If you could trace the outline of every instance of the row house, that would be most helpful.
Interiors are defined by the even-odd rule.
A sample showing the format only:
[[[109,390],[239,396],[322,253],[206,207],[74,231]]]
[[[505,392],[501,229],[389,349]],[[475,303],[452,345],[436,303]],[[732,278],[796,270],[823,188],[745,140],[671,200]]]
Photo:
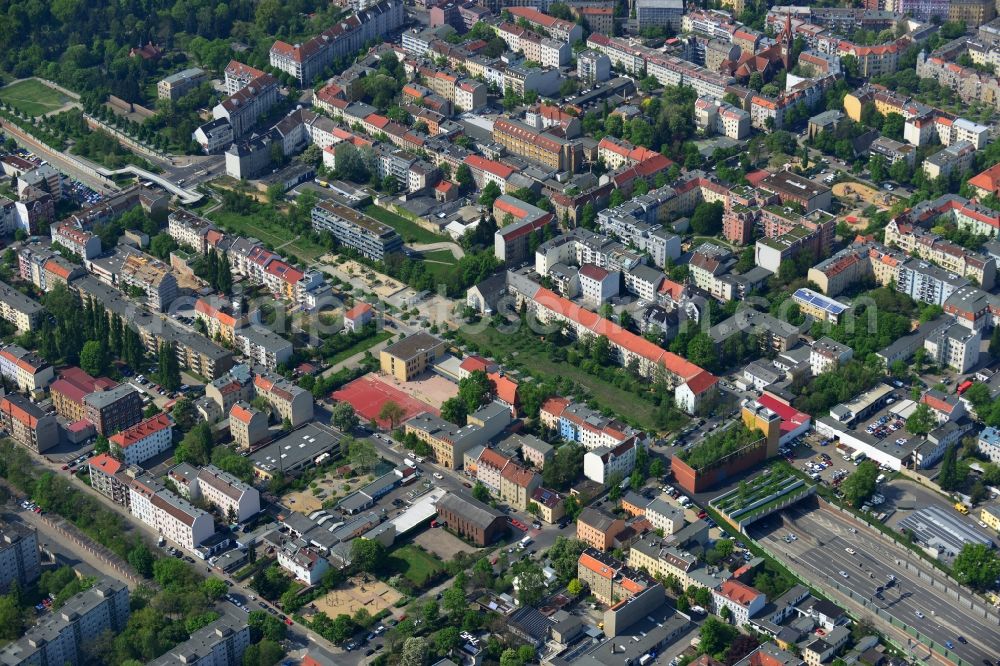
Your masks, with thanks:
[[[581,403],[575,403],[565,398],[555,397],[546,400],[541,407],[539,417],[542,424],[547,428],[558,432],[561,438],[567,441],[578,442],[589,450],[607,447],[616,447],[632,438],[635,434],[629,426],[612,418],[604,416]]]
[[[169,414],[161,413],[109,437],[112,454],[127,465],[138,465],[153,457],[170,449],[173,443],[173,422]]]
[[[51,384],[54,378],[54,370],[53,366],[37,355],[13,343],[0,348],[0,374],[10,382],[16,390],[29,394],[47,387]]]
[[[581,149],[577,144],[548,132],[540,131],[516,120],[499,119],[493,123],[493,139],[515,154],[559,171],[575,172],[582,161]]]
[[[981,72],[972,67],[966,67],[934,55],[930,56],[922,51],[917,57],[917,75],[921,78],[932,78],[941,85],[954,91],[966,103],[979,102],[1000,109],[1000,78],[992,74]]]
[[[35,243],[30,243],[23,246],[18,252],[19,268],[21,277],[31,282],[39,289],[46,293],[53,290],[58,284],[67,285],[71,281],[86,274],[86,270],[52,250]]]
[[[983,290],[992,290],[996,274],[996,263],[992,256],[972,251],[943,239],[936,234],[924,230],[920,227],[894,219],[886,226],[884,242],[888,245],[896,246],[908,254],[931,261],[945,269],[976,281]]]
[[[482,189],[491,182],[497,185],[501,193],[506,195],[508,182],[515,173],[514,169],[501,162],[488,159],[478,155],[470,155],[463,161],[469,167],[478,189]]]
[[[235,331],[247,324],[247,317],[239,311],[236,306],[224,297],[220,296],[199,297],[194,306],[195,319],[205,325],[208,338],[222,340],[233,345]]]
[[[399,0],[384,0],[350,16],[316,36],[302,43],[292,44],[279,40],[274,43],[269,52],[270,65],[292,76],[302,84],[308,85],[336,59],[354,56],[370,40],[380,40],[400,27],[406,20],[403,3]]]

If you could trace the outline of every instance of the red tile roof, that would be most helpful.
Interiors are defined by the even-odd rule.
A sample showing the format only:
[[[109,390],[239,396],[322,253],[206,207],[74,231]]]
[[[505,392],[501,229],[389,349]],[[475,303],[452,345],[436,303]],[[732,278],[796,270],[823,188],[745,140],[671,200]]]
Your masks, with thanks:
[[[765,393],[757,399],[758,403],[774,412],[782,418],[781,431],[791,431],[796,429],[809,421],[811,417],[810,415],[799,411],[793,407],[779,400],[770,394]]]
[[[720,591],[721,595],[743,606],[748,606],[762,593],[757,590],[738,581],[731,579],[723,582]]]
[[[496,388],[496,394],[499,399],[508,404],[515,405],[518,403],[518,383],[514,381],[507,376],[495,372],[488,375],[489,379],[492,380]]]
[[[109,455],[105,453],[96,456],[88,461],[88,465],[93,469],[97,469],[110,477],[120,471],[125,465]]]
[[[230,414],[230,419],[235,419],[243,423],[250,423],[254,414],[254,413],[246,409],[238,404],[234,404],[231,409]]]
[[[985,191],[995,193],[1000,190],[1000,162],[973,177],[967,182],[971,185]]]
[[[661,364],[672,374],[686,381],[704,371],[702,368],[671,352],[664,350],[653,343],[624,329],[592,312],[581,307],[545,288],[540,288],[533,297],[536,303],[572,321],[596,334],[606,336],[611,343],[651,362]]]
[[[608,566],[595,558],[586,553],[582,553],[579,558],[578,564],[601,576],[610,580],[614,578],[618,570]]]
[[[477,155],[470,155],[463,161],[471,168],[487,172],[505,180],[510,178],[514,174],[514,169],[499,162],[487,159]]]
[[[356,305],[346,312],[344,316],[345,320],[354,320],[360,317],[366,313],[370,313],[373,307],[369,304],[364,302],[360,302],[355,304]]]
[[[117,433],[110,438],[110,442],[123,449],[133,445],[167,428],[172,427],[173,423],[169,415],[164,413],[160,413],[153,417],[121,432]]]

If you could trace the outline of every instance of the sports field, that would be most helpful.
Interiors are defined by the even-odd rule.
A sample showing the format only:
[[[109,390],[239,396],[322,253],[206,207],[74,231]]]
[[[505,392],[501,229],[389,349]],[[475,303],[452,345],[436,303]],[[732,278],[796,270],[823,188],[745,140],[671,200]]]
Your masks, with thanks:
[[[394,401],[404,409],[405,414],[401,422],[406,420],[422,412],[438,412],[433,407],[414,398],[404,392],[381,381],[375,375],[367,375],[357,379],[334,392],[331,397],[336,401],[345,401],[351,404],[355,410],[365,421],[372,420],[378,421],[378,415],[383,405],[389,401]],[[379,421],[380,427],[390,427],[388,421]]]
[[[28,79],[0,88],[0,100],[16,108],[29,116],[36,117],[59,109],[71,100],[65,95],[35,79]]]

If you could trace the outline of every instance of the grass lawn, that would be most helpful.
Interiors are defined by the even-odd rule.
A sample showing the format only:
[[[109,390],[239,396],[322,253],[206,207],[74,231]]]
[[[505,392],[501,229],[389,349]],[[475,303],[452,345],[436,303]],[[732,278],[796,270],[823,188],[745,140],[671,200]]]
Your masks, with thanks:
[[[364,213],[394,228],[407,243],[433,243],[446,241],[451,239],[427,230],[414,222],[384,208],[373,204],[364,209]]]
[[[393,336],[392,332],[388,330],[382,330],[373,336],[360,341],[350,347],[339,352],[328,360],[331,365],[342,361],[356,354],[364,351]]]
[[[447,279],[452,273],[457,261],[451,251],[447,250],[435,250],[431,251],[421,252],[426,270],[438,279],[441,280]]]
[[[443,566],[431,555],[412,545],[405,545],[391,552],[388,557],[388,567],[392,572],[403,575],[417,587],[421,587],[431,578],[439,572],[443,570]]]
[[[34,79],[30,79],[0,88],[0,99],[30,116],[36,117],[60,108],[70,99],[58,91]]]
[[[208,217],[230,232],[246,236],[254,237],[269,245],[280,254],[286,255],[293,254],[300,259],[306,261],[313,261],[328,251],[305,236],[296,237],[284,227],[269,220],[260,214],[243,215],[223,210],[218,210],[208,214]],[[294,242],[285,245],[294,238]]]
[[[551,360],[546,352],[530,345],[529,341],[538,341],[524,333],[504,334],[491,326],[479,332],[472,333],[459,329],[459,336],[475,343],[482,349],[490,349],[494,358],[507,353],[516,353],[514,364],[533,374],[549,377],[564,377],[574,381],[587,389],[600,406],[608,408],[617,414],[625,415],[645,429],[656,430],[654,423],[654,405],[620,389],[611,383],[589,374],[581,369],[566,362],[558,363]]]

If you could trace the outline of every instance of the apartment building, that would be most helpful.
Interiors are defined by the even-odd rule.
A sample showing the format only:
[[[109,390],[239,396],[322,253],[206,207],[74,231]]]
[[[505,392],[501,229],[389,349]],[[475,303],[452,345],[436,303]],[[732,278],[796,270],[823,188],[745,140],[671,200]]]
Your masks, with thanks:
[[[832,189],[789,171],[781,171],[770,175],[762,180],[760,184],[761,189],[777,195],[783,203],[793,202],[799,204],[807,214],[815,210],[828,210],[832,202]]]
[[[206,333],[209,338],[222,340],[234,345],[236,331],[246,325],[248,319],[241,313],[236,311],[234,304],[224,297],[213,295],[196,299],[194,310],[195,319],[205,324]]]
[[[496,437],[510,424],[511,416],[509,409],[498,403],[490,403],[468,416],[467,425],[460,427],[429,413],[418,414],[404,424],[404,430],[406,434],[412,433],[420,440],[426,443],[432,448],[435,461],[440,465],[450,469],[456,469],[462,466],[466,453],[477,446],[486,446],[490,440]],[[496,487],[500,488],[499,482]]]
[[[897,290],[908,295],[915,300],[935,305],[942,306],[955,291],[969,284],[969,280],[920,259],[911,259],[899,266],[898,275],[896,286]]]
[[[139,423],[142,417],[142,403],[140,393],[130,384],[123,384],[115,387],[90,393],[83,397],[85,419],[93,423],[99,434],[109,437],[116,432],[123,431]]]
[[[968,328],[955,321],[932,332],[924,341],[924,348],[928,354],[928,358],[938,365],[949,367],[962,374],[967,372],[978,363],[980,353],[981,331]]]
[[[608,56],[595,50],[589,49],[577,54],[577,75],[580,80],[585,82],[590,85],[608,80],[611,74],[611,62]]]
[[[306,585],[311,586],[320,582],[323,576],[330,566],[329,561],[321,554],[321,550],[300,540],[287,542],[283,547],[276,548],[277,557],[279,565],[294,576],[296,580],[300,581]]]
[[[251,641],[250,628],[244,619],[225,614],[220,618],[192,633],[188,640],[172,648],[155,660],[149,662],[149,666],[173,666],[177,664],[188,666],[237,666],[243,663],[243,656]]]
[[[129,507],[129,486],[128,481],[131,477],[124,464],[120,461],[107,454],[100,454],[87,461],[90,483],[93,488],[118,504],[127,508]]]
[[[577,538],[587,543],[590,547],[602,552],[613,549],[615,539],[625,528],[625,521],[615,517],[601,510],[586,506],[577,518]]]
[[[662,496],[652,500],[645,506],[644,517],[652,525],[654,530],[662,530],[665,536],[669,536],[678,532],[686,523],[684,516],[684,510],[678,506],[667,501]]]
[[[82,663],[83,651],[106,634],[116,635],[124,630],[130,616],[129,593],[126,583],[102,575],[92,587],[69,598],[59,609],[47,614],[23,636],[0,649],[0,663],[11,666],[60,666]]]
[[[274,43],[269,52],[270,65],[291,75],[301,84],[309,85],[324,69],[337,59],[356,55],[369,40],[379,40],[399,28],[406,21],[403,3],[397,0],[385,0],[355,13],[307,41],[293,45],[279,40]]]
[[[23,278],[30,281],[37,287],[46,293],[54,289],[58,284],[67,285],[71,281],[86,274],[83,268],[50,250],[35,244],[25,244],[18,253],[20,273]]]
[[[41,454],[59,443],[59,428],[55,416],[47,413],[19,394],[12,393],[0,398],[0,427],[8,433],[15,442]]]
[[[279,99],[279,85],[277,79],[266,73],[258,77],[218,104],[212,110],[213,118],[217,120],[224,119],[230,124],[234,139],[238,139],[249,132],[255,125],[259,117],[266,114]]]
[[[542,478],[540,474],[511,461],[501,470],[500,491],[501,500],[521,511],[527,511],[528,505],[537,489],[541,486]]]
[[[380,353],[380,368],[382,373],[393,376],[397,381],[406,382],[427,370],[434,361],[445,352],[446,345],[444,341],[424,332],[419,332],[384,348]]]
[[[127,465],[138,465],[155,456],[171,448],[173,443],[173,422],[170,416],[164,412],[150,418],[109,437],[112,452],[115,457],[121,460]]]
[[[853,349],[828,337],[823,337],[814,342],[810,350],[809,360],[811,372],[815,376],[825,372],[834,371],[853,357]]]
[[[642,445],[633,437],[613,448],[605,446],[587,452],[584,457],[584,476],[600,484],[609,484],[612,478],[617,477],[624,479],[630,475],[634,468],[637,454],[637,448]]]
[[[751,117],[749,113],[732,105],[713,98],[700,97],[695,103],[695,117],[696,125],[707,132],[719,134],[737,140],[742,140],[749,135],[751,127]]]
[[[228,95],[233,95],[241,89],[245,87],[265,73],[263,71],[232,59],[227,65],[224,71],[224,76],[225,90]]]
[[[35,354],[15,344],[11,344],[0,348],[0,374],[4,377],[19,391],[30,394],[37,390],[44,389],[54,380],[54,368],[47,362]]]
[[[971,168],[974,157],[975,149],[969,141],[959,141],[935,153],[924,160],[922,167],[926,175],[930,178],[947,178],[953,171],[961,174]]]
[[[384,260],[387,255],[402,252],[403,240],[393,228],[355,210],[329,201],[324,201],[317,204],[312,211],[312,225],[315,230],[328,232],[341,244],[357,251],[363,255],[376,261]]]
[[[515,154],[553,169],[574,173],[582,161],[582,155],[579,146],[568,140],[546,131],[536,129],[516,120],[498,119],[493,124],[493,139]]]
[[[971,285],[957,290],[945,301],[943,308],[946,314],[953,316],[957,322],[968,328],[984,332],[989,325],[996,325],[996,318],[1000,311],[1000,300],[994,295]]]
[[[683,0],[637,0],[634,4],[637,25],[640,30],[650,27],[668,28],[677,32],[681,26],[682,20],[685,12]]]
[[[554,38],[572,44],[583,38],[583,27],[573,22],[555,18],[529,7],[507,7],[506,9],[516,20],[523,18],[535,30],[543,30]]]
[[[985,290],[992,290],[996,275],[996,260],[988,255],[972,251],[943,239],[939,236],[918,226],[894,219],[886,226],[884,242],[888,245],[898,247],[909,255],[931,261],[944,269],[974,280]]]
[[[914,146],[893,140],[886,137],[881,136],[871,143],[869,150],[872,155],[878,155],[884,158],[886,163],[890,166],[898,162],[903,162],[912,167],[914,166],[916,157],[916,150]]]
[[[165,311],[177,295],[177,281],[168,265],[163,262],[148,255],[135,253],[128,256],[122,265],[118,278],[120,287],[129,291],[135,288],[145,294],[146,304],[155,311]]]
[[[232,438],[238,449],[246,450],[251,448],[256,444],[269,436],[268,415],[245,402],[235,402],[229,412],[229,427]]]
[[[107,378],[95,379],[79,368],[71,367],[63,370],[58,378],[49,386],[50,396],[57,414],[72,423],[86,418],[86,411],[83,400],[85,396],[98,390],[105,390],[115,387],[116,383]]]
[[[591,450],[608,447],[614,448],[631,439],[635,434],[629,426],[610,417],[605,416],[581,403],[575,403],[565,398],[553,397],[546,400],[540,408],[540,421],[546,428],[556,431],[562,439],[582,444],[586,449]]]
[[[717,589],[712,590],[713,607],[712,611],[718,614],[724,606],[730,610],[733,624],[738,627],[746,624],[749,619],[761,611],[766,603],[766,595],[753,587],[732,579],[726,581]]]
[[[211,515],[165,489],[161,484],[147,475],[129,480],[129,505],[132,515],[153,529],[160,535],[193,552],[200,544],[215,533],[214,523]]]
[[[211,246],[209,239],[209,234],[222,235],[211,222],[184,209],[178,208],[171,211],[167,219],[167,232],[180,246],[191,249],[200,254],[205,254]]]
[[[157,85],[157,95],[159,99],[165,99],[171,101],[175,101],[197,87],[207,79],[206,72],[200,68],[195,67],[182,70],[170,75],[159,81]]]
[[[36,531],[33,527],[25,524],[12,522],[1,522],[0,527],[0,590],[7,591],[15,581],[22,587],[30,584],[39,578],[41,574],[41,562]]]
[[[102,245],[100,237],[90,231],[85,230],[73,224],[62,222],[51,225],[50,232],[53,243],[57,243],[65,248],[83,260],[90,260],[102,254]]]
[[[254,376],[249,366],[245,364],[240,364],[230,369],[227,373],[208,383],[205,387],[205,398],[215,403],[220,414],[229,414],[233,405],[239,402],[250,403],[255,396],[254,385]]]
[[[494,255],[509,266],[513,266],[530,258],[529,248],[531,235],[542,231],[555,221],[555,215],[508,195],[503,195],[494,201],[493,215],[499,227],[494,236]]]
[[[278,366],[286,362],[293,356],[293,344],[264,326],[251,325],[234,330],[233,345],[247,358],[271,371],[276,370]]]
[[[603,604],[613,605],[630,598],[647,587],[649,581],[642,573],[633,570],[617,559],[597,549],[591,547],[584,550],[579,556],[577,578],[588,587],[593,595]]]
[[[721,299],[724,288],[721,278],[730,272],[736,261],[731,252],[727,249],[711,243],[702,243],[695,250],[689,263],[689,271],[691,279],[696,286],[714,296]]]
[[[232,523],[241,523],[251,518],[260,512],[260,495],[257,489],[213,465],[206,465],[198,469],[185,462],[169,470],[168,476],[173,482],[179,494],[186,499],[205,503],[214,508],[223,519]]]
[[[523,53],[524,57],[529,60],[540,63],[543,67],[557,68],[569,62],[571,51],[570,45],[566,42],[542,36],[516,25],[504,22],[497,27],[496,32],[507,44],[511,51]]]
[[[313,419],[314,412],[314,402],[312,394],[282,377],[278,375],[266,374],[256,374],[253,379],[253,383],[256,396],[264,398],[271,406],[279,421],[288,419],[293,429]]]
[[[0,317],[14,325],[19,335],[36,329],[42,315],[42,306],[36,301],[26,296],[5,283],[0,282]]]

